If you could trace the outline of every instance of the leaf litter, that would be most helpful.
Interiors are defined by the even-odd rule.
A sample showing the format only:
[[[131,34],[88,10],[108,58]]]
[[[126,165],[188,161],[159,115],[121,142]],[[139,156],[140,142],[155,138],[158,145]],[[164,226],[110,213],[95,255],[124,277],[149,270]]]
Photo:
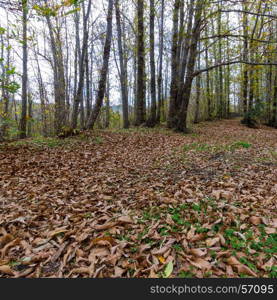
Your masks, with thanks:
[[[29,278],[46,277],[101,277],[154,277],[277,277],[277,215],[276,211],[277,193],[277,131],[263,127],[257,130],[248,129],[238,124],[236,119],[202,124],[196,128],[196,134],[182,135],[163,130],[98,131],[86,134],[82,139],[72,138],[74,143],[53,148],[38,148],[31,145],[24,147],[9,147],[0,149],[0,277],[25,277]],[[97,137],[101,137],[101,143],[92,142]]]

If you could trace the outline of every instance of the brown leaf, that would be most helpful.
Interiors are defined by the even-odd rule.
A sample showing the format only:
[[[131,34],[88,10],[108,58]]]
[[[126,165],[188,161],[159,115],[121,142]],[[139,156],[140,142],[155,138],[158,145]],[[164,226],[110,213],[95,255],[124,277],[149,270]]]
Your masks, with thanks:
[[[220,240],[220,244],[223,246],[227,245],[226,244],[226,241],[222,234],[218,233],[217,236],[218,236]]]
[[[106,248],[95,248],[91,250],[90,255],[91,256],[95,255],[93,256],[97,257],[104,257],[109,255],[110,253],[108,249]]]
[[[118,222],[121,224],[129,224],[133,223],[133,221],[130,216],[120,216],[122,217],[118,218]]]
[[[0,250],[1,254],[1,258],[5,258],[3,257],[7,254],[6,253],[9,249],[10,248],[20,243],[20,239],[16,238],[18,239],[15,239],[7,244],[6,244],[2,250]]]
[[[4,247],[7,243],[11,242],[14,238],[11,234],[8,234],[4,235],[4,236],[0,238],[0,248]]]
[[[118,223],[119,222],[108,222],[102,225],[94,225],[94,229],[99,230],[106,230],[116,226]]]
[[[2,273],[8,275],[12,275],[16,274],[14,272],[10,267],[11,266],[6,265],[3,265],[1,266],[0,267],[0,273]]]
[[[207,250],[197,249],[191,249],[189,252],[193,255],[198,257],[202,257],[206,255],[207,254]]]
[[[272,257],[262,266],[261,267],[262,269],[266,271],[271,270],[272,266],[275,265],[275,259],[276,258]]]
[[[154,255],[163,255],[166,251],[167,253],[167,250],[171,248],[172,244],[177,240],[173,239],[170,239],[165,246],[160,249],[153,250],[150,252]]]
[[[221,192],[223,191],[220,190],[215,190],[212,192],[212,196],[217,200],[219,200],[221,196]]]
[[[187,235],[187,239],[190,240],[194,237],[195,233],[195,229],[196,230],[193,226],[188,232]]]
[[[72,270],[71,270],[70,274],[76,273],[79,274],[90,274],[90,269],[87,267],[79,267],[81,268],[76,268]]]
[[[269,227],[265,227],[264,229],[267,234],[272,234],[276,233],[276,229],[274,228]]]
[[[240,273],[248,275],[255,277],[257,277],[257,274],[254,272],[248,267],[242,264],[241,265],[237,265],[235,266],[237,269],[238,273]]]
[[[227,257],[226,261],[229,265],[234,266],[242,264],[233,256],[232,256],[228,258]]]
[[[59,228],[58,228],[54,230],[47,233],[47,237],[50,238],[52,238],[57,235],[61,233],[63,233],[67,232],[67,226]]]
[[[253,224],[253,225],[257,225],[261,224],[262,221],[260,217],[253,216],[249,218],[249,222]]]
[[[223,199],[230,200],[233,198],[233,194],[231,192],[227,191],[223,191],[221,194],[221,196]]]
[[[209,238],[206,240],[206,244],[208,248],[209,247],[213,246],[220,241],[220,238],[218,237],[214,237],[216,238]]]
[[[204,270],[210,269],[211,268],[211,264],[207,261],[201,258],[197,258],[192,261],[190,261],[192,265],[196,266],[198,268]]]
[[[114,271],[114,277],[119,278],[117,277],[121,278],[123,274],[125,271],[125,270],[117,266],[115,266]]]

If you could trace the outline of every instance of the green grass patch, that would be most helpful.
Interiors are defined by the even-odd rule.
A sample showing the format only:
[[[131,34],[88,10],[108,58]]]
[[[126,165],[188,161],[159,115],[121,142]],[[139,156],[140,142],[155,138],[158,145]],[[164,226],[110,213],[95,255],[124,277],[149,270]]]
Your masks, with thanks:
[[[230,149],[232,150],[242,148],[248,149],[249,148],[252,146],[250,143],[243,141],[239,141],[237,142],[236,142],[230,145]]]

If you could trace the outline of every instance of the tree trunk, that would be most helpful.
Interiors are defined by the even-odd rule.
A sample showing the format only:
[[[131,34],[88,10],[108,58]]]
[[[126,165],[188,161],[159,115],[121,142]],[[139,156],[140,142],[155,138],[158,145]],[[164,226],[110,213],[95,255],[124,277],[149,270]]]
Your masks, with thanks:
[[[155,58],[155,0],[150,0],[150,62],[151,82],[150,86],[151,92],[151,110],[149,119],[147,121],[147,126],[150,127],[154,127],[156,124],[156,120],[157,118],[156,113],[157,109],[156,108],[156,79]]]
[[[190,50],[188,59],[186,75],[186,79],[184,84],[182,102],[177,117],[177,123],[175,127],[175,131],[187,132],[187,123],[186,125],[187,119],[188,107],[190,99],[191,93],[192,83],[194,78],[194,74],[193,76],[197,55],[197,45],[200,37],[201,27],[201,22],[202,12],[205,4],[202,0],[198,0],[196,4],[195,11],[194,24],[192,34]]]
[[[249,81],[248,72],[248,67],[247,65],[243,65],[243,75],[242,90],[243,110],[244,120],[243,118],[242,123],[245,123],[247,118],[248,106],[248,79]],[[244,37],[243,50],[243,60],[247,61],[248,59],[248,18],[247,13],[243,13],[243,33]],[[247,10],[247,5],[246,0],[244,0],[244,9]]]
[[[109,0],[107,22],[106,38],[105,42],[103,56],[103,62],[100,75],[100,79],[99,82],[97,95],[95,104],[92,110],[89,118],[87,124],[87,128],[92,130],[102,107],[104,98],[107,79],[108,68],[110,55],[111,46],[112,34],[112,26],[113,4],[113,0]]]
[[[76,94],[74,98],[72,117],[72,122],[71,126],[74,130],[77,126],[78,120],[79,107],[80,103],[82,105],[81,110],[81,125],[84,129],[85,126],[84,121],[84,113],[83,96],[83,92],[85,77],[85,59],[88,46],[88,36],[89,34],[87,26],[88,21],[91,8],[91,5],[92,1],[90,0],[88,4],[88,7],[83,21],[84,33],[82,47],[80,55],[79,70],[79,79],[78,86]],[[77,21],[78,23],[78,18]],[[78,25],[77,28],[78,30]]]
[[[28,4],[27,0],[22,0],[22,4],[23,20],[22,18],[23,26],[23,58],[22,85],[22,107],[20,125],[20,138],[26,138],[27,134],[26,132],[27,128],[27,103],[28,99],[27,93],[28,71],[27,67],[28,61],[28,51],[27,46],[28,48],[27,31],[27,20],[28,8]]]
[[[106,111],[105,122],[104,126],[105,128],[109,128],[110,126],[110,85],[109,74],[107,78],[106,95]]]
[[[119,53],[120,67],[120,75],[121,91],[122,101],[123,121],[123,128],[127,129],[129,126],[129,116],[128,99],[127,78],[127,71],[126,67],[124,63],[124,59],[122,41],[122,33],[120,16],[120,12],[119,1],[115,0],[116,17],[117,31],[118,49]]]
[[[171,58],[171,76],[170,97],[169,108],[167,124],[168,128],[173,128],[176,124],[177,105],[178,85],[178,32],[179,16],[180,4],[180,0],[175,0],[174,4],[173,15],[173,24],[172,35]]]
[[[27,131],[27,136],[30,137],[32,136],[32,126],[33,110],[33,103],[32,96],[29,92],[28,95],[28,114]]]
[[[158,102],[157,119],[157,123],[160,123],[161,119],[162,110],[163,102],[162,88],[163,84],[163,59],[164,35],[164,6],[165,8],[164,0],[161,0],[161,18],[159,32],[159,65],[158,84]]]
[[[194,123],[199,123],[200,105],[201,87],[201,75],[199,74],[196,78],[196,105],[194,119]],[[198,57],[198,69],[200,69],[200,54]],[[200,49],[200,44],[199,46],[199,51]]]
[[[145,105],[146,107],[145,100],[146,85],[145,82],[145,57],[144,22],[144,0],[137,0],[137,20],[138,24],[137,29],[137,85],[136,98],[135,121],[135,125],[138,126],[142,125],[145,121],[145,116],[146,112]]]

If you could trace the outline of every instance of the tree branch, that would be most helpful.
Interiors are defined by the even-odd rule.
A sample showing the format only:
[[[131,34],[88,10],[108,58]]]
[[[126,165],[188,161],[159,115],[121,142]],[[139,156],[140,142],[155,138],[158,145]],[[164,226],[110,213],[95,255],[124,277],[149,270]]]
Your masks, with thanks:
[[[219,67],[224,66],[235,64],[239,64],[240,63],[249,65],[260,66],[264,65],[267,66],[277,66],[277,61],[276,63],[274,62],[270,63],[270,62],[265,63],[251,62],[240,60],[234,60],[236,61],[223,62],[219,64],[211,66],[207,68],[198,70],[195,71],[192,76],[194,77],[199,75],[200,74],[204,72],[207,72],[214,69]]]

